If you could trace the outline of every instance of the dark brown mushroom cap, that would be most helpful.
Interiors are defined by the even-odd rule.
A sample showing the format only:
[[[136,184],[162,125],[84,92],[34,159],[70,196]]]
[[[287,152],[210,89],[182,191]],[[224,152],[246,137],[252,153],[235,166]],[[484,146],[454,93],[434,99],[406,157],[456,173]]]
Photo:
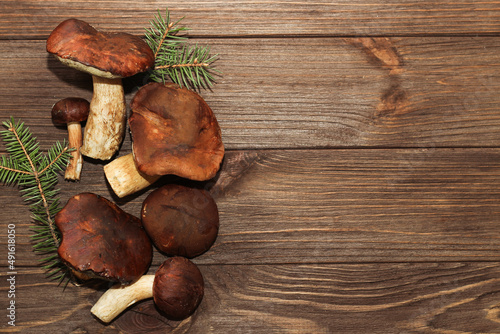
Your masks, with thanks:
[[[58,250],[59,257],[71,268],[81,272],[120,283],[127,284],[143,275],[149,268],[152,257],[152,245],[142,226],[140,219],[125,212],[113,203],[102,197],[92,193],[81,193],[71,198],[64,207],[55,217],[55,223],[62,235],[62,240]]]
[[[224,148],[221,138],[221,131],[215,116],[210,108],[200,95],[192,91],[174,84],[149,83],[138,90],[131,103],[131,112],[129,123],[133,141],[133,153],[138,170],[146,175],[157,176],[171,174],[197,181],[203,181],[214,177],[220,167],[224,154]]]
[[[143,203],[141,214],[143,226],[157,248],[168,255],[176,255],[190,258],[200,255],[209,249],[216,239],[219,226],[219,215],[216,203],[207,191],[173,184],[169,184],[157,189],[150,193]]]
[[[127,77],[148,70],[154,65],[155,57],[150,47],[140,37],[125,33],[107,33],[98,31],[87,23],[77,19],[68,19],[59,24],[52,32],[47,40],[46,46],[47,52],[55,55],[62,60],[68,60],[83,65],[80,69],[93,74],[93,69],[108,73],[107,77]]]
[[[88,116],[90,107],[90,103],[86,100],[82,98],[70,97],[72,98],[66,98],[59,101],[53,106],[51,113],[52,119],[55,124],[65,124],[73,122],[82,122],[86,120]]]
[[[193,313],[199,305],[204,295],[204,282],[202,274],[196,265],[189,260],[183,257],[173,257],[168,259],[160,266],[156,272],[153,287],[153,298],[156,305],[161,312],[168,318],[172,320],[182,320],[193,314]]]

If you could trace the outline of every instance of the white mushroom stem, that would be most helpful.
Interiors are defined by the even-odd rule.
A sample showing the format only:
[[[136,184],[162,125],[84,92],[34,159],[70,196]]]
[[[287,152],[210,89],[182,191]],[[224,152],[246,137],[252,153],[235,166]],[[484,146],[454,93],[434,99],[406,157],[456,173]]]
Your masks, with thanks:
[[[91,313],[105,323],[109,323],[110,322],[127,308],[137,302],[141,300],[153,297],[153,284],[155,275],[144,275],[132,284],[126,285],[116,284],[105,292],[91,309]]]
[[[84,134],[83,145],[81,149],[82,154],[95,159],[108,160],[117,152],[124,137],[126,122],[126,108],[124,92],[121,78],[117,78],[109,79],[93,75],[93,96],[90,105],[90,110]]]
[[[121,198],[141,190],[149,186],[158,180],[161,176],[151,176],[141,173],[136,167],[132,153],[129,154],[116,159],[104,166],[104,173],[110,185],[117,196]]]
[[[80,152],[80,148],[82,145],[82,131],[80,122],[71,122],[67,124],[68,134],[68,147],[75,149],[70,153],[72,156],[68,163],[65,173],[65,179],[70,180],[80,180],[81,171],[82,167],[82,156]]]

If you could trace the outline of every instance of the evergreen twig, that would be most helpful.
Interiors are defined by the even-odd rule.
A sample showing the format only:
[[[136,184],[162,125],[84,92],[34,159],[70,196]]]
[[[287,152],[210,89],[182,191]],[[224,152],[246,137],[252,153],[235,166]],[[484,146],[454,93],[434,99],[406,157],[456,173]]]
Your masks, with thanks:
[[[213,67],[213,63],[217,60],[218,55],[210,55],[210,47],[191,46],[187,45],[187,38],[178,34],[189,29],[179,25],[182,18],[174,22],[170,20],[170,14],[167,8],[165,18],[159,12],[150,23],[151,27],[146,29],[145,36],[146,41],[153,51],[155,56],[155,67],[151,72],[151,79],[155,81],[165,83],[168,79],[182,87],[183,86],[195,89],[203,88],[207,89],[213,85],[215,81],[214,74],[220,72]]]
[[[29,204],[34,223],[33,230],[35,234],[32,237],[34,252],[43,255],[41,261],[48,277],[61,282],[68,277],[69,272],[67,267],[61,263],[57,253],[61,238],[60,234],[54,222],[54,217],[60,209],[59,200],[57,196],[59,191],[55,187],[58,181],[58,173],[64,170],[70,158],[70,150],[64,143],[56,142],[45,155],[40,151],[38,142],[27,127],[21,122],[16,122],[13,118],[2,123],[6,129],[0,131],[0,135],[6,144],[6,150],[8,154],[0,157],[0,181],[7,185],[16,185],[20,187],[20,191],[25,202]]]

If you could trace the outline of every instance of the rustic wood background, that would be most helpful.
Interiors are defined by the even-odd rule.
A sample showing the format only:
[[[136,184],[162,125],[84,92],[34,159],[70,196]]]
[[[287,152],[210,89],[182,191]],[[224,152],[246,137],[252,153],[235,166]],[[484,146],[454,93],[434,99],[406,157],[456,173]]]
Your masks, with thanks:
[[[500,333],[500,3],[495,0],[412,1],[408,0],[274,1],[103,1],[1,0],[0,5],[0,120],[13,116],[26,122],[45,149],[66,136],[66,129],[53,127],[49,112],[55,101],[68,96],[92,97],[90,76],[65,67],[45,52],[45,38],[58,23],[70,16],[83,19],[100,29],[141,34],[157,10],[169,7],[173,18],[183,17],[193,43],[208,44],[220,57],[216,67],[224,73],[212,91],[201,92],[218,117],[227,153],[220,175],[203,185],[215,196],[221,215],[221,231],[213,248],[193,261],[199,265],[206,281],[206,295],[196,314],[182,322],[167,321],[158,315],[151,301],[142,302],[105,327],[88,311],[105,289],[69,286],[65,290],[45,278],[30,247],[31,216],[15,187],[1,187],[0,258],[0,332],[43,333],[484,333]],[[103,176],[102,164],[86,160],[81,183],[60,182],[62,202],[79,192],[92,191],[115,201],[126,211],[138,215],[143,200],[152,189],[173,179],[166,177],[153,187],[123,200],[114,197]],[[16,327],[7,326],[7,224],[16,224]],[[147,78],[138,76],[125,80],[128,101]],[[130,153],[130,139],[126,138],[119,155]],[[156,252],[151,273],[165,257]]]

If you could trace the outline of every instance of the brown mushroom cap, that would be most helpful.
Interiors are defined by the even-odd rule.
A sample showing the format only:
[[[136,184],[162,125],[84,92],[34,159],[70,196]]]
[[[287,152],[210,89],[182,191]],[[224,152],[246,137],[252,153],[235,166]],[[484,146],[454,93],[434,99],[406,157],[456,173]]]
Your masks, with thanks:
[[[77,19],[68,19],[59,24],[52,32],[47,40],[46,46],[47,52],[55,55],[63,62],[67,65],[89,73],[95,75],[110,78],[116,78],[127,77],[147,70],[154,65],[154,54],[149,46],[140,37],[125,33],[106,33],[98,31],[87,23]]]
[[[224,155],[224,148],[221,138],[221,132],[217,121],[212,111],[205,101],[197,93],[174,84],[149,83],[138,90],[131,103],[131,112],[129,123],[133,141],[133,153],[138,170],[146,175],[157,176],[171,174],[197,181],[203,181],[212,178],[218,171]]]
[[[94,277],[98,277],[127,284],[140,277],[148,270],[152,257],[152,245],[142,226],[140,219],[125,212],[116,205],[103,197],[90,193],[82,193],[71,198],[64,207],[55,217],[55,223],[62,235],[62,240],[58,250],[59,257],[71,268]]]
[[[88,116],[90,107],[90,103],[86,99],[73,97],[71,98],[66,98],[59,101],[53,106],[51,113],[53,122],[56,124],[65,124],[73,122],[82,122],[86,120]]]
[[[214,200],[207,191],[173,184],[169,184],[155,190],[148,195],[143,204],[141,214],[142,221],[146,231],[157,248],[168,255],[176,255],[191,258],[202,254],[212,246],[217,236],[219,225],[219,216],[217,207]]]
[[[160,266],[156,272],[153,284],[153,298],[156,305],[161,312],[168,318],[174,320],[181,320],[186,318],[194,312],[202,300],[204,293],[204,282],[202,274],[196,265],[189,260],[183,257],[173,257],[168,259]]]

